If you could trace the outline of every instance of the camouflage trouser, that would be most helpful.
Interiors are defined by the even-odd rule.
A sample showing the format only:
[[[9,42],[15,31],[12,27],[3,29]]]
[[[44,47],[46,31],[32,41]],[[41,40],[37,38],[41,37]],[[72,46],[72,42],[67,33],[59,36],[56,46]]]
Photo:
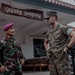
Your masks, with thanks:
[[[6,71],[5,70],[4,75],[24,75],[21,73],[23,72],[18,70],[15,70],[11,71]]]
[[[58,57],[57,57],[53,54],[49,57],[50,69],[50,75],[71,75],[70,68],[70,64],[68,56],[66,52],[62,52],[64,53],[60,53],[62,54]]]
[[[7,61],[6,61],[4,65],[5,65],[6,72],[5,70],[4,75],[22,75],[22,66],[19,61],[18,59],[16,63],[16,61],[12,61],[11,59]]]
[[[22,75],[22,66],[20,65],[16,65],[12,66],[10,65],[6,65],[6,72],[5,70],[4,75]]]

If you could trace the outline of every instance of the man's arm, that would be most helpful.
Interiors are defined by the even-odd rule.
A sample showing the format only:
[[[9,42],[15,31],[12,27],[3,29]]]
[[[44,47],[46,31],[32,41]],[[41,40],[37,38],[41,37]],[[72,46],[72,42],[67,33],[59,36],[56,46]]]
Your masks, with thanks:
[[[70,35],[69,35],[71,38],[67,46],[69,47],[70,49],[75,43],[75,31],[72,31]],[[68,50],[68,48],[66,47],[65,46],[64,51]]]
[[[72,31],[70,35],[71,38],[69,44],[68,42],[68,47],[72,48],[71,47],[75,44],[75,31]]]
[[[5,68],[3,64],[2,65],[3,59],[3,46],[4,46],[2,42],[0,42],[0,72],[4,72],[5,70]]]
[[[44,46],[47,52],[48,48],[48,44],[45,38],[44,42]]]

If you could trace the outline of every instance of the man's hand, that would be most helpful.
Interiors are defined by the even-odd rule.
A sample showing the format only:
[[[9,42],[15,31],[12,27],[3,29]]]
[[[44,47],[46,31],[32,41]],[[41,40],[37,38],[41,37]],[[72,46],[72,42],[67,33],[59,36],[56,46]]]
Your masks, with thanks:
[[[4,72],[5,71],[5,67],[2,65],[0,68],[0,72]]]
[[[66,46],[64,49],[64,52],[67,52],[68,48]]]
[[[25,61],[25,59],[20,59],[21,63],[21,65],[24,65]]]

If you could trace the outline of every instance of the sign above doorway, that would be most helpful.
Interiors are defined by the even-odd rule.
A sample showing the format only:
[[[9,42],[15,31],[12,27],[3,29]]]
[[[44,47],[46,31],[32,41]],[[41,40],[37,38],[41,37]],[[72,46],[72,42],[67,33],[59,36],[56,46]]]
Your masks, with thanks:
[[[9,5],[5,4],[2,3],[1,6],[1,12],[3,12],[3,13],[12,15],[25,17],[29,19],[40,20],[38,21],[43,21],[43,11],[38,10],[34,9],[21,9],[15,8]]]

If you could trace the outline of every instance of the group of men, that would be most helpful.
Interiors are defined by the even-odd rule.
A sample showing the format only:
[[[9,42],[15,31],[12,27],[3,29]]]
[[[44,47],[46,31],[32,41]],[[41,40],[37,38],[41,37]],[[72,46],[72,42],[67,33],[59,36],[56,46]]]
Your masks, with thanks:
[[[67,52],[75,43],[75,33],[72,28],[68,27],[57,22],[58,17],[57,16],[57,12],[51,11],[46,15],[49,15],[45,18],[47,21],[49,26],[49,30],[46,34],[45,41],[44,39],[44,44],[47,54],[49,60],[50,68],[50,75],[71,75],[70,68],[70,63],[69,58]],[[16,40],[14,37],[15,33],[15,29],[13,27],[13,23],[10,23],[4,26],[4,31],[6,35],[6,37],[5,38],[1,40],[0,45],[0,72],[3,72],[4,74],[5,75],[22,75],[22,64],[23,66],[25,61],[20,45]]]

